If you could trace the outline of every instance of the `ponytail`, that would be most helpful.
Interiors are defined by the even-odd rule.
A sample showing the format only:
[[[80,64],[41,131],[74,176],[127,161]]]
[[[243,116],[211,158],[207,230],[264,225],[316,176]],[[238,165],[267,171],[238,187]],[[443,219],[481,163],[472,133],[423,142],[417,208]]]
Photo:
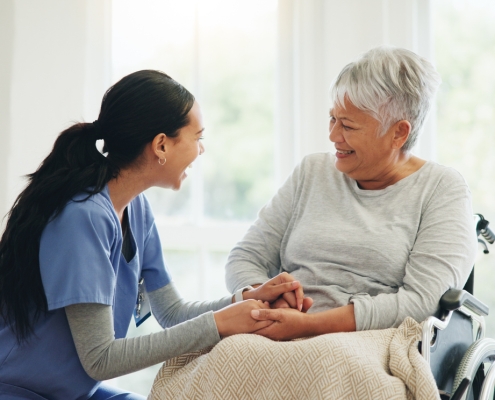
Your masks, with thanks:
[[[13,328],[19,342],[25,340],[33,331],[33,323],[43,314],[47,312],[47,302],[42,283],[39,265],[39,245],[42,232],[49,220],[57,215],[74,195],[84,190],[90,196],[101,191],[105,185],[117,172],[97,149],[95,145],[95,127],[91,124],[81,123],[73,126],[61,133],[55,143],[52,151],[36,171],[28,176],[28,185],[17,198],[8,215],[8,221],[0,243],[0,310],[2,318]]]
[[[36,320],[47,311],[47,302],[42,283],[39,262],[40,238],[47,223],[58,215],[69,201],[78,193],[86,192],[89,197],[100,192],[110,180],[117,177],[121,169],[136,162],[147,144],[151,142],[157,134],[164,133],[170,137],[176,137],[180,129],[189,123],[188,114],[196,99],[184,87],[162,72],[144,69],[124,77],[106,92],[102,102],[98,119],[92,123],[78,123],[62,132],[58,137],[51,152],[36,171],[28,176],[28,185],[17,198],[8,214],[8,221],[0,243],[0,315],[11,328],[20,342],[25,341],[33,333]],[[103,151],[109,155],[104,156],[96,149],[97,139],[104,139]]]

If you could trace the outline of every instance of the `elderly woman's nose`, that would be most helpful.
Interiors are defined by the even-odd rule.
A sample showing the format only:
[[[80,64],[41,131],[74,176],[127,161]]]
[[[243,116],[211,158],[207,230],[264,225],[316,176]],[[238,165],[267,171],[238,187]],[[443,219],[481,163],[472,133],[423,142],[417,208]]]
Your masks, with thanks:
[[[333,123],[331,123],[329,129],[329,133],[330,131],[329,137],[330,141],[335,143],[344,141],[344,139],[340,129],[338,128],[337,124]]]

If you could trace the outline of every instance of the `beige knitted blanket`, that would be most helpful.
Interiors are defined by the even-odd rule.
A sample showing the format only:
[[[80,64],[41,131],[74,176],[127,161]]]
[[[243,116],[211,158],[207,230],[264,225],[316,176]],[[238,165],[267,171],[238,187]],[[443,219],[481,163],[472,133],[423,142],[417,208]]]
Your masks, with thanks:
[[[302,340],[286,342],[276,342],[257,335],[236,335],[225,339],[212,348],[174,358],[164,363],[155,379],[148,400],[183,399],[367,399],[440,399],[434,379],[427,364],[418,351],[417,345],[421,335],[421,325],[408,317],[400,327],[374,331],[329,334]]]

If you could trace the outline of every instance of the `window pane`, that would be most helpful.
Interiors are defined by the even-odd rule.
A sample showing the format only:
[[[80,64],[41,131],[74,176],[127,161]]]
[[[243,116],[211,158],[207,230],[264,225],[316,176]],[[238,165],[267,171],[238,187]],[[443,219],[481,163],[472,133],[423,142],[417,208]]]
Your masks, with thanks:
[[[158,69],[173,77],[193,93],[202,108],[205,126],[205,155],[199,157],[179,191],[151,188],[147,192],[161,237],[165,260],[180,293],[187,300],[216,299],[228,294],[225,286],[224,267],[230,249],[246,230],[246,222],[254,219],[258,210],[270,199],[274,189],[273,143],[274,139],[274,79],[276,48],[276,0],[180,0],[145,0],[138,2],[131,0],[113,1],[112,42],[113,82],[129,73],[142,69]],[[123,388],[146,395],[160,365],[113,380],[115,384]],[[148,320],[136,330],[132,320],[128,335],[141,335],[161,329],[155,321]]]
[[[456,168],[466,178],[472,193],[474,211],[484,214],[486,218],[492,222],[491,228],[495,228],[495,181],[495,158],[493,154],[495,147],[495,70],[495,2],[488,0],[434,0],[434,9],[436,60],[438,69],[442,76],[443,82],[439,91],[437,108],[438,148],[438,158],[441,163]],[[476,264],[475,295],[489,306],[493,312],[495,308],[495,292],[493,288],[493,273],[495,269],[495,247],[487,257],[480,252]],[[488,317],[487,322],[487,335],[495,338],[495,319]]]
[[[206,156],[203,160],[205,173],[205,215],[212,219],[235,219],[252,221],[261,207],[273,193],[274,177],[273,153],[275,44],[276,38],[275,1],[225,1],[215,1],[214,13],[220,14],[213,16],[210,2],[199,2],[200,56],[200,96],[204,103]]]
[[[276,27],[276,0],[261,0],[239,1],[221,0],[195,1],[149,0],[140,2],[121,0],[113,2],[113,80],[140,69],[158,69],[164,71],[189,89],[197,98],[202,108],[206,130],[205,141],[206,153],[192,172],[197,178],[188,178],[179,192],[165,191],[153,188],[148,191],[155,213],[167,215],[190,223],[194,215],[211,219],[251,221],[273,192],[274,180],[273,148],[274,136],[274,86]],[[195,205],[199,198],[201,204]]]
[[[164,72],[182,84],[191,91],[194,91],[194,1],[188,0],[177,1],[165,0],[149,0],[137,2],[133,0],[119,0],[112,2],[112,78],[113,82],[130,73],[143,69],[156,69]],[[177,192],[152,188],[147,193],[155,213],[161,213],[187,221],[193,213],[191,199],[191,182],[186,180],[181,191]]]
[[[219,251],[208,251],[205,248],[191,251],[179,250],[165,250],[164,255],[167,265],[175,283],[184,299],[189,301],[210,300],[218,299],[229,294],[225,286],[224,269],[228,255],[228,251],[223,252]]]

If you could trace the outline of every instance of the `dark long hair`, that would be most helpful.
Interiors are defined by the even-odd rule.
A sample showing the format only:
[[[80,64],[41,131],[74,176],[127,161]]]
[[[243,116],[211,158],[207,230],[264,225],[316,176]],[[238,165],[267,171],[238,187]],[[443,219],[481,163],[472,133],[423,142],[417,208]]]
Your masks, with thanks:
[[[36,320],[47,311],[47,302],[41,279],[39,260],[39,251],[41,234],[49,220],[57,216],[72,197],[78,193],[85,192],[90,196],[100,192],[109,180],[118,176],[120,170],[137,162],[145,147],[159,132],[171,137],[177,137],[179,129],[190,123],[187,116],[194,103],[194,97],[181,85],[162,72],[150,70],[144,70],[130,74],[119,81],[106,92],[103,98],[98,120],[93,123],[78,123],[63,131],[58,137],[51,152],[36,171],[28,176],[28,185],[17,198],[7,215],[8,219],[5,230],[0,241],[0,315],[12,329],[19,342],[26,341],[33,332]],[[103,152],[109,153],[104,157],[95,146],[96,139],[104,139]]]

